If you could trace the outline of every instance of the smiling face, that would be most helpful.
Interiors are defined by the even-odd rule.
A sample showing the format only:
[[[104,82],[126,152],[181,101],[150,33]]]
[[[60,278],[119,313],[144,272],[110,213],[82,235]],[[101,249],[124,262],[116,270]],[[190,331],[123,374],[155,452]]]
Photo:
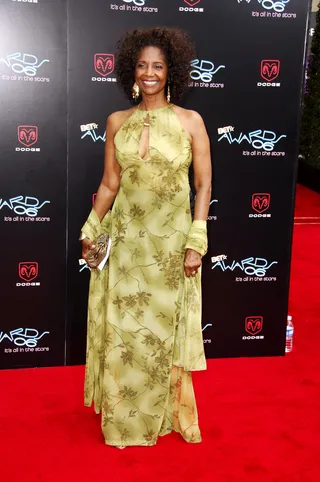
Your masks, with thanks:
[[[146,95],[155,95],[164,90],[167,81],[168,71],[167,63],[164,54],[159,48],[150,46],[142,49],[137,61],[135,73],[135,80],[141,91]]]

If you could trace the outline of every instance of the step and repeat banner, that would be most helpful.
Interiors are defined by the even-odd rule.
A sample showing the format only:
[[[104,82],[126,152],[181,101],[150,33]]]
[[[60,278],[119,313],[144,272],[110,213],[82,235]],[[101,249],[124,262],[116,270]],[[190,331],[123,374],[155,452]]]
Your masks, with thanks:
[[[64,0],[30,2],[0,0],[0,88],[1,124],[0,199],[1,261],[0,368],[60,365],[64,363],[65,342],[66,240],[67,122],[66,110],[67,94],[67,17],[66,4]]]
[[[211,141],[213,169],[213,192],[208,219],[209,249],[203,268],[203,335],[207,357],[273,356],[284,354],[285,333],[288,299],[295,185],[305,42],[310,0],[53,0],[0,0],[1,12],[0,85],[2,113],[0,219],[4,274],[1,293],[0,350],[0,368],[84,363],[85,356],[86,314],[90,268],[77,264],[80,254],[79,231],[90,210],[102,175],[106,119],[114,111],[128,108],[129,104],[118,89],[114,68],[114,56],[118,39],[129,29],[161,25],[181,27],[188,31],[196,43],[197,57],[193,60],[190,78],[190,93],[183,106],[198,111],[204,119]]]

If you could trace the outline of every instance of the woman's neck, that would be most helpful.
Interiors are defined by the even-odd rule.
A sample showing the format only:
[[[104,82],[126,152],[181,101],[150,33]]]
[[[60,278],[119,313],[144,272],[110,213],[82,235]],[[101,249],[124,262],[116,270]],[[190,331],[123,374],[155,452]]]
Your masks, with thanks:
[[[163,95],[160,96],[154,95],[150,96],[143,96],[141,101],[138,107],[142,110],[154,110],[160,108],[166,107],[168,105],[167,101]]]

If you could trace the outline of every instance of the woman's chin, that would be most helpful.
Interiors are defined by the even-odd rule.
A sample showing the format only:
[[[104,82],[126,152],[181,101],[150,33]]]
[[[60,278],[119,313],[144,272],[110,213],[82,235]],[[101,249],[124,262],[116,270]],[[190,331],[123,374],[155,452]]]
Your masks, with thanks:
[[[145,88],[145,86],[142,90],[142,94],[148,96],[158,95],[158,94],[162,91],[157,88],[158,89],[156,89],[152,87],[150,88]]]

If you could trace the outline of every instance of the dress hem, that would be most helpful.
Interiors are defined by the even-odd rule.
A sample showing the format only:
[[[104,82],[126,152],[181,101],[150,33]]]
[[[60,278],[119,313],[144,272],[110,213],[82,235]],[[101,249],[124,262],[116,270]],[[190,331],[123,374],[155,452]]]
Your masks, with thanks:
[[[142,441],[136,441],[128,443],[123,443],[108,441],[105,440],[105,445],[108,445],[118,447],[140,446],[155,446],[157,443],[158,437],[156,440],[149,442],[149,443],[144,440]],[[167,435],[174,431],[178,433],[182,436],[183,440],[189,443],[193,444],[200,443],[202,442],[202,438],[195,440],[194,441],[185,439],[180,431],[173,428],[169,432],[161,434],[159,434],[160,438]]]

